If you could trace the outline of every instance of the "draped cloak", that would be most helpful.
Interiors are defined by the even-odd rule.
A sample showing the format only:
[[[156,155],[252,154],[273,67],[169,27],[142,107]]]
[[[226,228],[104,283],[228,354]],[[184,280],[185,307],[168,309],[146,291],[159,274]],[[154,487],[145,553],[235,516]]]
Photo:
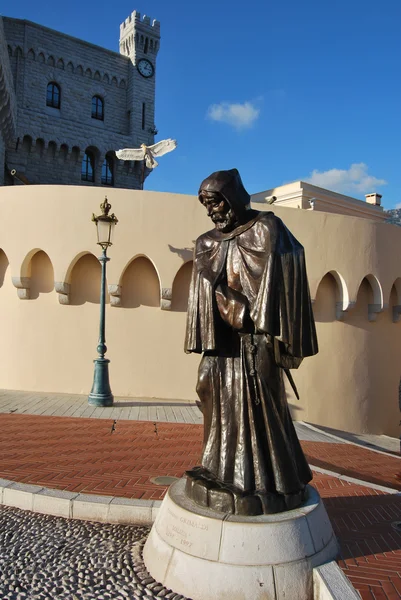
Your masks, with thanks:
[[[214,229],[200,236],[196,242],[188,307],[185,352],[204,353],[199,368],[197,391],[204,417],[204,441],[200,472],[222,489],[227,488],[236,499],[246,496],[258,497],[263,508],[252,511],[269,513],[292,508],[299,503],[305,485],[313,478],[302,451],[290,415],[283,382],[283,369],[298,368],[303,358],[318,353],[317,340],[306,273],[304,251],[302,246],[273,212],[259,212],[248,209],[249,198],[236,169],[213,174],[202,184],[201,189],[219,191],[243,223],[228,234]]]

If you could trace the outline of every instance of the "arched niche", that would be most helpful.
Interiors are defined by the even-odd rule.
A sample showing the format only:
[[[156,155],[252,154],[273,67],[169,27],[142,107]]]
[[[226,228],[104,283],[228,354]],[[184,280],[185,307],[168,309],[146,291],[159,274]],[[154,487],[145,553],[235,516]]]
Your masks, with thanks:
[[[31,257],[30,262],[29,269],[31,281],[30,282],[30,299],[37,299],[42,294],[46,294],[52,292],[54,288],[54,271],[52,263],[46,252],[39,250]]]
[[[374,276],[365,276],[361,282],[359,287],[355,304],[349,314],[347,321],[348,323],[359,327],[366,328],[369,321],[375,321],[377,314],[382,308],[382,304],[380,304],[380,293],[382,299],[381,287],[377,280]]]
[[[36,140],[35,147],[35,152],[41,156],[44,152],[45,147],[45,143],[43,139],[41,138],[37,138]]]
[[[332,322],[336,320],[337,316],[337,308],[340,298],[340,294],[337,281],[330,271],[324,276],[320,282],[316,293],[316,297],[313,306],[314,317],[316,322]]]
[[[32,151],[31,150],[33,141],[31,136],[27,135],[26,134],[23,138],[22,147],[23,151],[28,152]]]
[[[98,259],[92,253],[83,253],[74,259],[73,263],[68,270],[66,280],[71,285],[70,292],[70,305],[78,306],[87,303],[100,304],[100,298],[101,267]],[[108,301],[107,293],[106,295],[106,301]]]
[[[401,277],[400,277],[395,280],[391,289],[391,293],[392,295],[395,290],[397,300],[396,304],[400,304],[401,306]]]
[[[366,277],[361,281],[358,291],[355,307],[356,312],[361,311],[365,312],[367,309],[367,305],[373,303],[374,299],[373,291],[369,281]]]
[[[60,156],[64,161],[67,157],[68,155],[68,145],[66,144],[61,144],[60,149]]]
[[[364,279],[369,283],[371,290],[370,301],[368,304],[368,317],[369,321],[375,321],[378,313],[382,311],[384,307],[384,303],[383,292],[382,287],[377,277],[372,274],[368,274]]]
[[[71,161],[73,162],[77,162],[80,156],[80,148],[77,146],[73,146],[71,152]]]
[[[379,281],[375,275],[369,274],[365,278],[369,283],[371,287],[373,295],[373,304],[376,304],[381,310],[383,307],[383,293],[381,285]]]
[[[145,256],[138,256],[130,262],[123,274],[121,281],[122,290],[121,299],[121,304],[123,308],[136,308],[140,306],[156,307],[160,307],[160,280],[152,261]]]
[[[54,159],[56,154],[57,149],[57,145],[55,141],[51,140],[53,141],[49,141],[47,149],[47,157],[51,159]]]
[[[390,292],[389,303],[389,310],[391,314],[393,322],[399,322],[401,319],[401,278],[397,278],[394,282]]]
[[[4,284],[5,276],[9,265],[9,261],[6,254],[5,253],[1,248],[0,251],[0,289]]]
[[[192,272],[193,261],[188,261],[181,266],[174,279],[172,289],[172,298],[171,311],[186,312],[188,303],[189,290]]]

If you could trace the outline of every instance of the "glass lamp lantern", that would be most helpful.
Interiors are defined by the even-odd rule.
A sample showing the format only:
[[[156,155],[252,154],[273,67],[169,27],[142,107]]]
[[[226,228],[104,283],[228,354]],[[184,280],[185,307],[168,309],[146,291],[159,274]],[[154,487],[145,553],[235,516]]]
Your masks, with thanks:
[[[115,226],[118,222],[118,220],[114,214],[109,215],[111,205],[108,201],[106,196],[104,202],[100,206],[102,214],[97,216],[93,214],[92,219],[96,224],[97,228],[97,232],[98,244],[104,249],[106,249],[113,244],[113,234]]]

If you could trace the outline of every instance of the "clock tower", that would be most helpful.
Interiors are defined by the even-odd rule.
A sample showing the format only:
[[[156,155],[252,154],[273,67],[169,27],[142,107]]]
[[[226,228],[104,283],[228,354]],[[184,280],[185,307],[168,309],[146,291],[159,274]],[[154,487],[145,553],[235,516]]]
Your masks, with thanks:
[[[130,129],[130,135],[135,147],[139,147],[143,143],[150,145],[154,143],[154,137],[156,133],[154,118],[155,108],[155,92],[156,58],[159,50],[160,38],[160,23],[156,20],[152,20],[147,16],[141,17],[140,12],[134,11],[120,26],[120,54],[129,57],[131,61],[128,88],[128,105]]]

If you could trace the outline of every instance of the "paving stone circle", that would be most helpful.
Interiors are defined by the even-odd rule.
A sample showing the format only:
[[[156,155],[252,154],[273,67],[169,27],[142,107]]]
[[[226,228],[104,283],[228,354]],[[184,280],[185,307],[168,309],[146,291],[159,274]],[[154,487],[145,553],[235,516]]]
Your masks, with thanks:
[[[156,582],[146,570],[142,557],[142,550],[150,527],[119,525],[73,520],[34,513],[0,505],[0,599],[5,600],[130,600],[162,598],[169,600],[187,600]]]

